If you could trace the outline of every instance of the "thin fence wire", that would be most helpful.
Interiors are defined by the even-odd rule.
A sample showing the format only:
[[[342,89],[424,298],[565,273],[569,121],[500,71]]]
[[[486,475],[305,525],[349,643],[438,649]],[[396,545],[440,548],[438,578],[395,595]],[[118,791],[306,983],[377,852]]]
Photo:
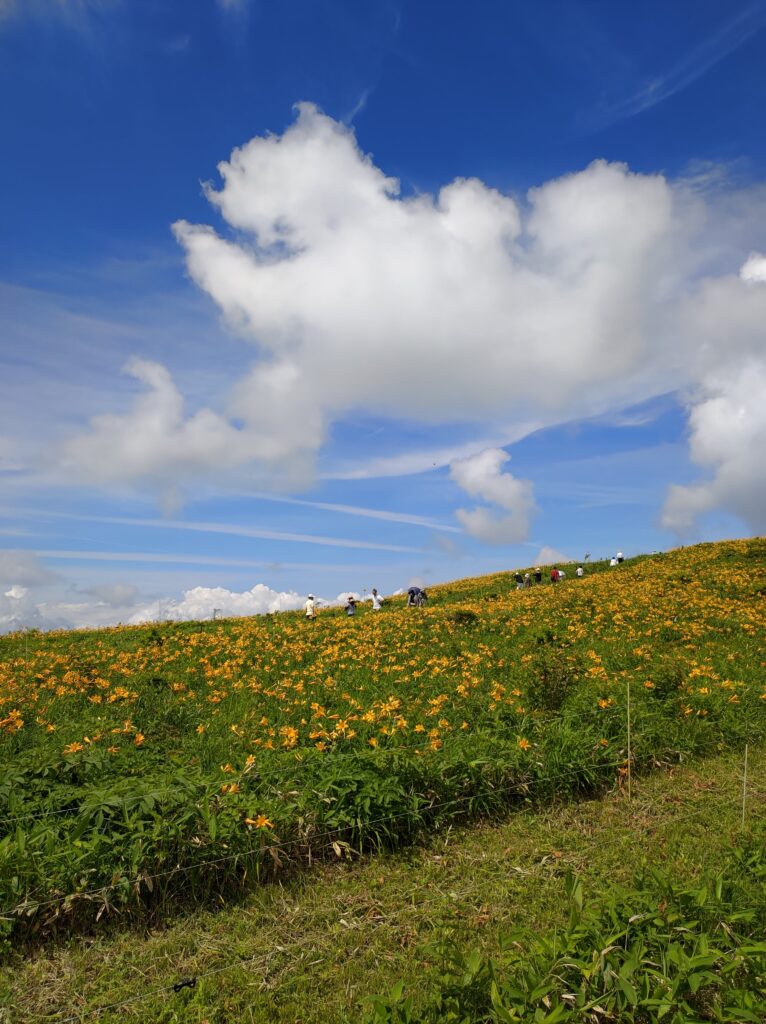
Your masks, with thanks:
[[[351,826],[343,825],[307,836],[270,844],[258,844],[228,855],[199,861],[151,874],[144,873],[112,883],[41,901],[29,898],[13,907],[0,910],[0,918],[8,917],[91,896],[105,894],[125,885],[133,886],[163,878],[174,876],[247,858],[256,854],[283,851],[289,847],[300,846],[307,847],[311,855],[330,849],[350,831]],[[487,795],[529,791],[532,786],[541,782],[554,782],[562,779],[586,774],[588,768],[598,770],[624,766],[624,759],[610,762],[602,762],[549,776],[535,776],[530,779],[485,791]],[[425,803],[420,811],[426,814],[446,807],[461,805],[481,798],[484,794],[472,793],[463,796],[433,803]],[[362,824],[364,828],[413,816],[410,809],[369,819]],[[336,836],[329,843],[315,847],[315,841],[331,836]]]
[[[198,861],[151,874],[144,873],[103,886],[99,886],[40,901],[29,896],[13,907],[0,910],[0,918],[11,919],[15,916],[93,896],[102,896],[127,884],[133,887],[163,878],[175,877],[202,869],[236,861],[245,861],[252,856],[271,852],[278,853],[294,846],[304,847],[312,858],[331,849],[335,852],[337,844],[346,842],[342,837],[349,832],[350,826],[338,826],[324,831],[276,843],[252,845],[232,854]],[[494,794],[528,793],[535,783],[552,782],[584,774],[583,767],[574,770],[547,776],[537,776],[529,780],[495,788],[486,792]],[[421,811],[427,814],[433,811],[479,799],[483,795],[473,793],[448,800],[424,805]],[[364,823],[365,828],[410,817],[412,812],[408,810],[371,819]],[[600,763],[588,767],[595,769],[626,767],[624,758],[617,761]],[[335,836],[329,842],[315,846],[316,840]]]

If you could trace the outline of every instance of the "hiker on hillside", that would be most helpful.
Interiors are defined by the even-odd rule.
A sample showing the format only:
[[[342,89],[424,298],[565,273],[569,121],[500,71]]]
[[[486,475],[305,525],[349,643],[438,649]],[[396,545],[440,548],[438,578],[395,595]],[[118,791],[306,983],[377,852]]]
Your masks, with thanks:
[[[312,620],[316,618],[317,609],[316,608],[316,602],[313,594],[309,594],[305,606],[305,610],[306,618]]]
[[[519,590],[523,589],[524,579],[520,571],[516,571],[514,577],[516,584],[516,589]]]
[[[381,610],[382,604],[382,598],[380,597],[376,588],[373,588],[371,592],[372,611],[377,611]]]
[[[525,572],[523,579],[523,585],[526,590],[532,587],[532,578],[529,572]]]
[[[551,569],[550,578],[552,583],[556,583],[559,581],[560,575],[558,568],[555,566]]]
[[[540,567],[536,567],[534,570],[534,582],[539,585],[542,581],[542,572]]]
[[[579,565],[576,570],[576,576],[579,577],[583,577],[584,575],[584,569],[582,565]]]
[[[610,560],[609,564],[611,568],[612,567],[615,567],[618,563],[616,557],[613,556]]]
[[[618,552],[616,555],[616,560],[617,564],[622,564],[624,560],[624,557],[622,552]]]
[[[356,615],[356,600],[353,595],[349,595],[346,603],[345,610],[348,617]]]
[[[416,586],[412,586],[407,590],[408,598],[407,603],[408,607],[420,607],[424,606],[427,600],[427,594],[424,590]]]

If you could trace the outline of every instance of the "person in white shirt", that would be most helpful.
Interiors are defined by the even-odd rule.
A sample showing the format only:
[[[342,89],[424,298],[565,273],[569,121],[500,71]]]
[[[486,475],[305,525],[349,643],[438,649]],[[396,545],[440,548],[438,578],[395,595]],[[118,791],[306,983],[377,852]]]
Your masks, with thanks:
[[[616,557],[612,557],[610,560],[610,567],[614,567],[618,564],[617,561]]]
[[[583,566],[578,566],[576,570],[576,576],[579,577],[583,577],[584,573],[584,569]]]
[[[312,620],[316,618],[316,602],[313,595],[309,593],[305,606],[306,617]]]
[[[377,591],[374,587],[371,592],[372,608],[373,611],[377,611],[381,610],[382,604],[382,600]]]

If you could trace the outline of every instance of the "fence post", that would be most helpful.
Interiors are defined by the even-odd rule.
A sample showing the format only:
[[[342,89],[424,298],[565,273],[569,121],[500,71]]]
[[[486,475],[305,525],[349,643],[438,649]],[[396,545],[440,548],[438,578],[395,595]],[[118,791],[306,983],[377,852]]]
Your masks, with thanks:
[[[628,801],[632,799],[631,775],[632,769],[631,719],[630,690],[630,681],[628,678],[627,685],[627,781]]]
[[[745,744],[744,759],[744,767],[743,774],[742,795],[741,824],[743,828],[745,823],[746,803],[747,769],[748,765],[748,743]]]
[[[25,646],[24,651],[24,675],[25,685],[28,689],[30,682],[29,661],[29,655],[28,651],[29,645],[29,626],[24,626],[24,642]]]

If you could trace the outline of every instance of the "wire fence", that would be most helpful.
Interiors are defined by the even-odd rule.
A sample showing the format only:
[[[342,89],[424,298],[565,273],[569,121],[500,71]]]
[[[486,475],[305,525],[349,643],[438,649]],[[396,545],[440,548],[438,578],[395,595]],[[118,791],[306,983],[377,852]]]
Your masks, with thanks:
[[[278,853],[297,846],[306,848],[314,856],[332,848],[351,831],[351,826],[344,825],[283,841],[255,844],[231,854],[198,861],[150,874],[143,872],[129,878],[122,878],[108,885],[103,885],[44,900],[27,899],[13,907],[0,909],[0,918],[7,918],[94,896],[103,896],[125,886],[145,886],[154,881],[238,861],[245,861],[249,857],[271,852]],[[540,776],[487,790],[493,795],[501,794],[505,796],[515,793],[528,793],[532,785],[544,782],[557,782],[563,779],[585,775],[586,768],[580,767],[572,771]],[[473,793],[443,801],[425,801],[418,812],[426,816],[449,807],[458,807],[482,797],[482,793]],[[371,818],[362,823],[365,830],[384,824],[413,817],[413,810],[409,809],[403,811]],[[606,769],[624,766],[624,758],[615,761],[595,763],[591,768]],[[333,836],[329,842],[316,846],[317,841]]]
[[[384,745],[373,748],[358,747],[345,751],[334,750],[324,756],[334,759],[360,759],[375,761],[400,753],[414,753],[422,750],[416,741],[395,746]],[[85,812],[96,814],[100,808],[96,806],[89,807],[87,794],[77,806],[72,806],[11,815],[0,816],[0,830],[5,826],[53,817],[78,816]],[[295,777],[308,755],[313,755],[313,747],[295,752],[292,764],[277,768],[259,768],[257,764],[250,767],[246,765],[236,776],[250,775],[254,780],[263,781]],[[585,720],[582,724],[591,725],[615,718],[626,719],[626,740],[628,744],[628,762],[632,765],[633,760],[630,748],[632,723],[630,703],[625,707],[618,705],[594,709],[595,720],[591,722]],[[673,720],[673,715],[641,705],[638,713],[634,702],[633,713],[642,725],[649,721],[668,723]],[[201,808],[199,801],[195,806]]]
[[[288,840],[265,844],[261,842],[226,855],[194,861],[153,873],[142,872],[130,877],[119,877],[114,882],[40,900],[42,893],[28,893],[14,906],[0,910],[0,918],[31,914],[43,909],[94,897],[106,898],[108,894],[119,889],[149,887],[151,882],[236,862],[247,863],[248,859],[271,852],[278,854],[296,846],[305,848],[308,858],[318,857],[354,831],[347,823],[328,830],[305,834]],[[417,822],[414,831],[419,831],[423,818],[450,807],[456,808],[472,801],[480,804],[482,796],[496,798],[499,793],[507,796],[515,792],[528,795],[535,787],[582,775],[585,784],[604,783],[606,779],[588,779],[589,773],[602,773],[606,770],[617,769],[626,775],[628,800],[631,796],[633,753],[630,748],[631,726],[631,710],[629,695],[625,709],[615,706],[601,710],[600,715],[626,715],[628,755],[612,761],[596,761],[583,764],[567,772],[550,775],[532,773],[526,778],[504,786],[488,787],[484,794],[476,791],[444,801],[424,801],[414,814],[412,809],[361,821],[356,831],[374,831],[376,826],[408,818]],[[339,756],[350,759],[357,758],[374,759],[400,751],[412,751],[412,746],[354,751]],[[301,765],[297,759],[294,764],[281,770],[262,774],[261,778],[295,776],[295,769]],[[667,722],[667,717],[660,712],[644,709],[642,720],[655,718]],[[747,763],[746,759],[742,793],[742,821],[744,825],[747,779]],[[333,835],[331,842],[317,846],[317,841]],[[50,815],[64,813],[68,809],[50,810]],[[48,814],[42,812],[34,817],[43,818]],[[745,744],[745,759],[749,747]],[[97,822],[92,828],[101,828]]]
[[[126,1008],[151,999],[166,998],[187,989],[195,989],[200,983],[234,970],[251,971],[269,967],[278,954],[289,951],[294,955],[316,944],[315,935],[309,935],[286,945],[276,943],[273,950],[265,954],[260,952],[247,957],[231,958],[223,964],[200,971],[178,970],[177,980],[115,1001],[63,1016],[61,1011],[50,1014],[33,1014],[29,1019],[52,1024],[72,1024]],[[442,904],[444,909],[457,910],[461,901],[465,901],[477,896],[477,891],[482,879],[481,872],[473,874],[473,887],[457,893],[452,891],[412,902],[420,893],[431,890],[425,885],[408,893],[408,903],[397,910],[384,914],[376,913],[368,920],[377,928],[391,924],[406,916],[419,913],[423,908]],[[699,808],[682,815],[663,816],[663,822],[676,828],[679,824],[700,821],[707,829],[710,819],[710,808]],[[651,829],[657,827],[658,821],[636,823],[632,818],[626,825],[631,831]],[[349,926],[344,918],[349,912],[347,908],[340,911],[335,926]],[[707,789],[706,796],[732,796],[715,789]],[[302,970],[311,965],[299,961]],[[766,793],[759,791],[753,795],[764,797]],[[535,866],[541,869],[544,861]],[[427,923],[434,922],[432,916]],[[322,956],[316,963],[322,962]]]

